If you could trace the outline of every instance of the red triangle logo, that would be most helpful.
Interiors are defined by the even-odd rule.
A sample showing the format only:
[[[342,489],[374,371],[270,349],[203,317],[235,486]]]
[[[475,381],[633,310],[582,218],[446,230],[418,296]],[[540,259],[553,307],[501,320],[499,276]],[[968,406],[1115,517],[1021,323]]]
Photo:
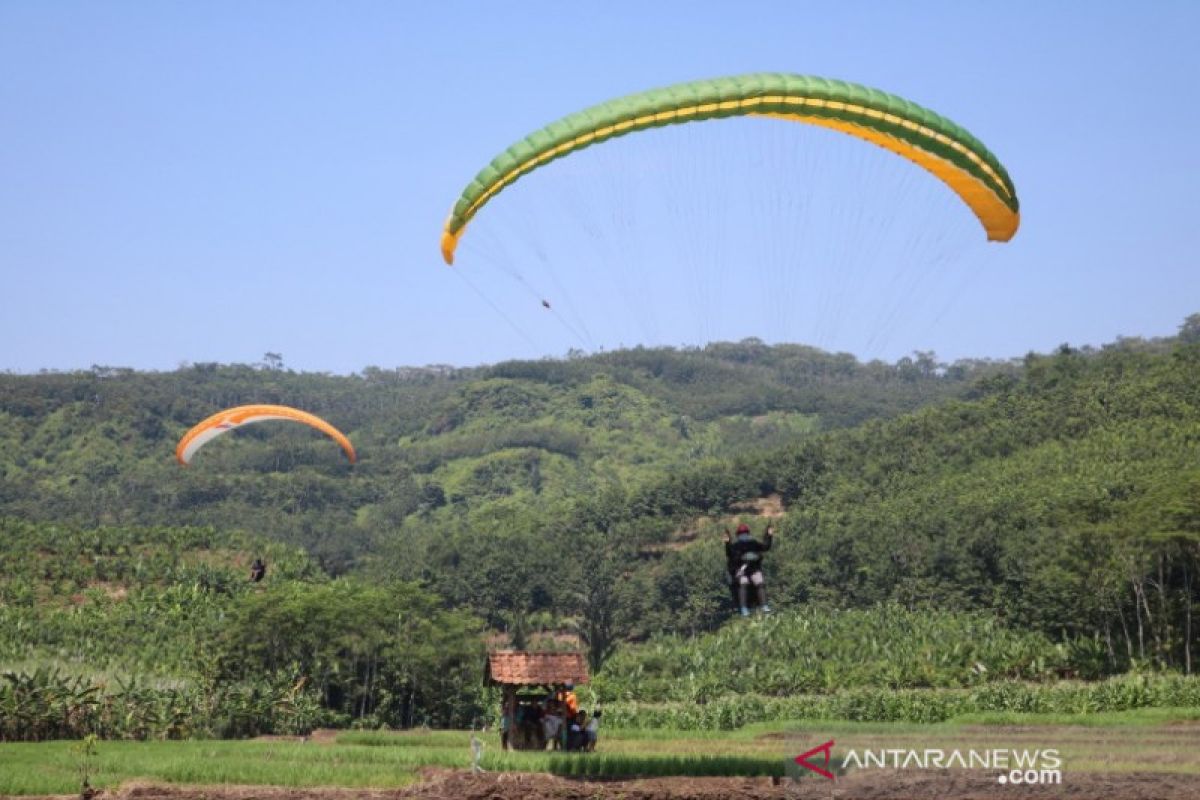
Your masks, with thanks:
[[[831,757],[831,751],[835,742],[831,739],[825,743],[795,757],[795,763],[827,778],[831,780],[836,780],[835,776],[827,769],[829,765]],[[809,762],[808,759],[819,753],[824,753],[824,768],[816,765]]]

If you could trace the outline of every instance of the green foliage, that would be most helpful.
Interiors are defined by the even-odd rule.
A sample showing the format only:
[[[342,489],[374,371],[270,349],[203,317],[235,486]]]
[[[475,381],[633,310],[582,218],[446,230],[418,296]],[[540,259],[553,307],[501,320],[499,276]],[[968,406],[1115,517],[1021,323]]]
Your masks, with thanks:
[[[898,413],[966,389],[967,375],[903,380],[901,367],[859,364],[851,357],[791,346],[770,347],[750,341],[698,350],[641,349],[559,361],[513,362],[478,369],[369,367],[357,375],[298,374],[284,368],[281,354],[269,354],[262,366],[195,364],[162,374],[99,366],[81,372],[0,376],[0,501],[10,517],[82,525],[205,526],[259,533],[306,549],[330,572],[344,572],[373,547],[378,535],[404,523],[453,527],[452,515],[516,499],[523,504],[565,506],[596,484],[632,484],[701,456],[723,455],[807,434],[818,415],[826,428],[871,416]],[[248,402],[289,404],[328,418],[351,436],[361,456],[353,468],[322,438],[284,423],[262,423],[207,446],[189,470],[170,462],[175,441],[193,424],[221,408]]]
[[[74,745],[72,749],[76,756],[80,780],[79,788],[80,796],[84,798],[89,798],[92,791],[91,780],[96,772],[96,759],[98,754],[97,737],[93,734],[89,734]]]
[[[232,783],[243,785],[373,787],[398,787],[414,781],[420,763],[402,754],[374,749],[315,745],[311,743],[194,740],[186,742],[106,742],[101,745],[95,787],[111,791],[130,779],[197,785]],[[35,744],[0,744],[0,794],[66,794],[78,788],[74,762],[68,742],[50,742]]]
[[[333,743],[270,741],[105,742],[100,748],[96,788],[113,789],[131,779],[202,786],[215,784],[394,788],[413,782],[423,768],[464,769],[472,763],[468,731],[451,732],[343,734]],[[776,745],[754,746],[747,752],[722,754],[698,753],[693,738],[659,742],[654,752],[647,752],[642,741],[602,740],[615,751],[589,753],[501,752],[495,738],[488,736],[481,766],[490,772],[544,772],[581,777],[614,778],[699,775],[764,776],[781,775],[786,762]],[[38,744],[0,744],[0,795],[65,794],[78,788],[76,760],[67,742],[50,742]]]
[[[1200,701],[1200,677],[1173,675],[1145,676],[1121,676],[1097,683],[1065,682],[1037,684],[1018,682],[989,683],[970,689],[893,689],[882,687],[863,687],[830,694],[780,697],[752,694],[727,695],[702,704],[680,701],[663,703],[621,702],[605,705],[604,722],[614,727],[625,728],[692,730],[733,730],[750,724],[798,719],[879,722],[938,723],[970,715],[995,713],[1083,715],[1152,708],[1195,707]]]
[[[1090,657],[1073,660],[1079,675],[1091,677],[1142,662],[1193,671],[1199,627],[1192,621],[1200,587],[1199,505],[1200,421],[1200,346],[1119,344],[1096,353],[1063,349],[1051,356],[1028,356],[1024,376],[979,382],[970,400],[952,401],[888,421],[877,421],[714,465],[706,463],[643,487],[628,499],[623,524],[648,531],[656,520],[736,513],[736,500],[778,492],[791,511],[778,525],[781,535],[766,562],[770,597],[776,607],[819,605],[866,607],[876,604],[987,610],[1014,627],[1027,627],[1090,650]],[[711,629],[728,611],[728,595],[720,584],[721,558],[712,531],[701,530],[702,541],[693,548],[675,549],[645,568],[648,598],[643,632]]]
[[[703,704],[729,695],[783,696],[832,692],[863,687],[916,688],[970,687],[998,681],[1052,679],[1071,670],[1073,650],[1067,643],[1054,644],[1043,634],[1008,629],[987,614],[926,610],[911,611],[892,604],[859,610],[841,610],[816,607],[747,622],[737,619],[714,633],[695,637],[660,635],[643,644],[627,646],[607,662],[594,687],[605,698],[648,702],[681,701]]]
[[[12,664],[0,681],[0,740],[40,740],[98,734],[108,738],[240,737],[269,733],[304,733],[321,724],[469,725],[482,716],[482,653],[477,622],[464,613],[443,610],[439,599],[414,585],[324,579],[303,553],[279,544],[209,529],[133,528],[80,529],[0,520],[5,542],[0,595],[15,601],[0,606],[0,662]],[[252,554],[266,557],[269,572],[263,584],[251,584],[246,577]]]
[[[483,718],[481,682],[483,653],[477,624],[464,613],[442,611],[439,602],[414,585],[374,586],[345,578],[321,586],[292,582],[275,585],[234,608],[218,645],[219,679],[246,679],[259,674],[290,674],[315,686],[324,708],[335,710],[366,725],[411,726],[418,723],[463,728]]]
[[[254,555],[266,558],[273,579],[318,578],[319,572],[303,552],[273,542],[207,528],[86,528],[40,525],[0,518],[0,535],[5,543],[0,556],[0,663],[34,658],[87,664],[91,668],[176,675],[205,660],[205,649],[222,625],[226,612],[251,591],[246,575]]]
[[[148,680],[136,677],[109,679],[69,676],[56,669],[39,668],[26,672],[4,672],[0,677],[0,741],[43,741],[57,739],[83,739],[93,735],[106,739],[174,739],[194,737],[242,737],[270,733],[299,733],[332,721],[332,715],[322,710],[315,696],[298,692],[296,686],[261,679],[213,684],[175,679]]]
[[[599,699],[664,723],[723,728],[794,713],[802,697],[831,718],[934,719],[974,711],[1131,708],[1194,699],[1187,681],[1049,686],[1050,677],[1097,678],[1119,671],[1195,670],[1200,582],[1200,354],[1190,317],[1176,340],[1123,340],[1101,350],[1062,349],[1018,363],[939,365],[926,353],[892,366],[752,340],[697,350],[646,349],[476,369],[369,370],[349,377],[292,373],[268,357],[269,367],[197,365],[157,374],[101,367],[78,373],[0,378],[0,663],[8,666],[0,724],[7,738],[241,736],[336,725],[473,725],[495,711],[479,681],[480,623],[528,641],[536,631],[579,634],[596,671]],[[771,603],[782,614],[766,623],[731,626],[719,532],[760,498],[778,499],[786,512],[765,565]],[[363,457],[354,468],[311,431],[265,423],[212,443],[189,470],[170,462],[174,441],[188,426],[219,408],[249,401],[284,402],[325,415],[349,433]],[[255,587],[244,578],[251,558],[262,555],[270,564],[268,581]]]
[[[743,756],[697,755],[669,756],[640,756],[625,754],[590,754],[567,754],[548,757],[545,771],[555,775],[574,778],[591,778],[614,779],[687,776],[696,777],[783,777],[786,773],[787,761],[782,758],[770,758]]]

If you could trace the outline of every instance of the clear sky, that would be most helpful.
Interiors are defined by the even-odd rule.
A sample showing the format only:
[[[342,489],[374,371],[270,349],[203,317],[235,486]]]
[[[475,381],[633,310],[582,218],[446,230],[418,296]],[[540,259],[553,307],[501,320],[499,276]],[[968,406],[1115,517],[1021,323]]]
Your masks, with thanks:
[[[914,339],[892,342],[884,357],[930,348],[944,358],[1017,356],[1061,344],[1102,344],[1120,335],[1165,336],[1200,307],[1200,109],[1200,3],[1008,2],[463,2],[0,2],[0,370],[79,369],[98,364],[169,370],[184,361],[254,362],[274,350],[293,368],[345,373],[370,365],[479,364],[510,358],[562,354],[577,343],[565,336],[520,336],[494,308],[518,322],[529,310],[479,298],[440,261],[437,241],[447,210],[471,176],[507,144],[561,115],[618,95],[684,80],[755,71],[783,71],[842,78],[900,94],[947,115],[978,135],[1008,167],[1022,199],[1022,230],[954,300],[954,310]],[[603,308],[589,314],[602,340]],[[764,235],[759,230],[733,230],[731,237]]]

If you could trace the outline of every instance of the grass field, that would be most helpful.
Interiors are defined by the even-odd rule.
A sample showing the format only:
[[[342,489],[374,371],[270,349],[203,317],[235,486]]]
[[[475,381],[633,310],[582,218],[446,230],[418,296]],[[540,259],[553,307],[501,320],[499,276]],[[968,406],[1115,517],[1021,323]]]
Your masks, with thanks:
[[[793,756],[832,738],[842,748],[1057,748],[1062,755],[1064,775],[1085,772],[1114,773],[1148,771],[1200,776],[1200,708],[1147,710],[1080,717],[1011,714],[966,718],[934,725],[811,721],[751,726],[735,732],[603,731],[599,751],[593,754],[501,753],[495,734],[481,734],[485,747],[481,766],[489,772],[547,773],[577,777],[755,776],[782,775]],[[470,731],[348,732],[307,740],[99,742],[93,785],[108,789],[133,780],[192,785],[236,784],[299,787],[398,787],[415,782],[422,767],[462,769],[471,767]],[[0,795],[68,794],[79,790],[78,763],[74,742],[0,744]]]

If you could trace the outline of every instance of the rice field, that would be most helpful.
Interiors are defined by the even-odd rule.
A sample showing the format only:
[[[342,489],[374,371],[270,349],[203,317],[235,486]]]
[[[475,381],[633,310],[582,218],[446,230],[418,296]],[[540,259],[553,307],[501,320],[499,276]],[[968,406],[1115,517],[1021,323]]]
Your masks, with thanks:
[[[425,768],[471,769],[473,734],[484,744],[479,766],[488,772],[545,773],[570,777],[607,778],[694,776],[784,776],[798,753],[831,739],[836,741],[835,758],[847,748],[1055,747],[1062,753],[1064,773],[1147,771],[1200,776],[1200,708],[1140,710],[1071,718],[1052,715],[1009,714],[964,718],[937,724],[808,721],[755,725],[736,731],[604,730],[597,753],[501,752],[496,734],[465,731],[333,732],[310,739],[284,738],[232,741],[99,741],[91,781],[96,788],[113,788],[130,781],[191,785],[264,785],[293,787],[398,788],[416,782]],[[75,793],[80,787],[78,742],[0,743],[0,795]]]

